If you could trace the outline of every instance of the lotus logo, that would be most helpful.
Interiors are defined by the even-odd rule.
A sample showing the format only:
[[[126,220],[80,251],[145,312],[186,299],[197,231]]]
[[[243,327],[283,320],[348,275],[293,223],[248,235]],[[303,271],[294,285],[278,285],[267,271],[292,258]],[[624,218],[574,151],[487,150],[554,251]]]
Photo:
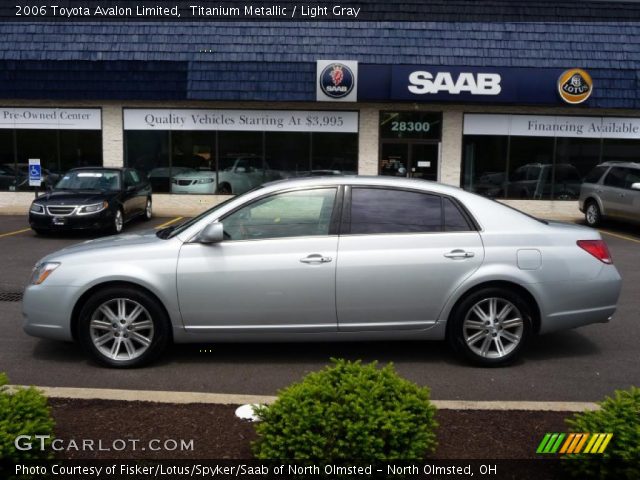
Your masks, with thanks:
[[[589,74],[585,71],[581,69],[571,69],[562,73],[558,80],[558,91],[562,99],[566,102],[572,104],[578,104],[587,100],[591,94],[593,87],[593,82]]]
[[[350,68],[343,64],[339,63],[332,63],[324,68],[320,76],[320,88],[325,95],[334,98],[342,98],[346,96],[352,91],[354,84],[354,76]]]

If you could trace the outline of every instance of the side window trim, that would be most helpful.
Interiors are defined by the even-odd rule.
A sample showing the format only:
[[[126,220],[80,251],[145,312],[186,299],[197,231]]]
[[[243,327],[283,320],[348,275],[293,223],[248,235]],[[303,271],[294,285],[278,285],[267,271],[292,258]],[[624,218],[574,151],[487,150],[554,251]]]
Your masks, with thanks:
[[[380,185],[356,184],[345,185],[345,188],[342,203],[342,218],[339,235],[351,235],[351,220],[352,192],[354,188],[370,189],[391,190],[436,196],[440,199],[441,209],[441,231],[437,232],[412,232],[416,234],[453,233],[464,233],[481,231],[479,224],[462,203],[455,197],[445,194],[417,189]],[[460,231],[446,230],[444,207],[443,203],[445,198],[450,199],[454,205],[459,211],[469,226],[469,230]],[[384,235],[380,233],[365,234],[366,235]],[[397,233],[401,235],[406,233]]]

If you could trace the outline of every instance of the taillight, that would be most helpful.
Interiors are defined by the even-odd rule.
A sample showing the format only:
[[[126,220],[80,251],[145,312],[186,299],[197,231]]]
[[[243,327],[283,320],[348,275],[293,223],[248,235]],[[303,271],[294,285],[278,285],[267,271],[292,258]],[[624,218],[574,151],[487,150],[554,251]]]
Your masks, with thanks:
[[[613,264],[610,253],[606,244],[603,240],[578,240],[577,243],[578,246],[586,251],[599,260],[606,264]]]

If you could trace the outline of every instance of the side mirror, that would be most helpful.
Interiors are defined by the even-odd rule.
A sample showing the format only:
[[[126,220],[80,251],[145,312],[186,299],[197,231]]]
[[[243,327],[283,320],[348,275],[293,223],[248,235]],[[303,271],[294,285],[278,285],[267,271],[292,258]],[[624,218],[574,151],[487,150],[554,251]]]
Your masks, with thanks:
[[[631,185],[631,189],[636,190],[640,190],[640,182],[636,182]]]
[[[223,224],[218,222],[214,222],[207,225],[200,233],[198,237],[198,240],[200,243],[207,244],[219,243],[223,241],[224,235]]]
[[[136,188],[135,185],[130,185],[126,187],[126,191],[128,192],[132,192],[135,191]]]

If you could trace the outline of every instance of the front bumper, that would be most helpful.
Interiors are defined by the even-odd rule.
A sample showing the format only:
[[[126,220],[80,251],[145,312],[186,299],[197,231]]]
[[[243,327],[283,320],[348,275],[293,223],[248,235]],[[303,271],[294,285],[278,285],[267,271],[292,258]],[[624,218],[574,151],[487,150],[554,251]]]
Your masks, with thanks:
[[[72,310],[77,300],[76,296],[77,290],[71,287],[52,287],[41,285],[30,285],[25,288],[22,302],[23,320],[23,330],[28,334],[36,337],[67,341],[73,340],[71,325]]]
[[[114,216],[111,210],[107,209],[95,214],[83,215],[52,216],[47,214],[37,214],[29,213],[29,223],[32,228],[37,230],[54,231],[89,230],[100,230],[108,228],[112,225]]]

